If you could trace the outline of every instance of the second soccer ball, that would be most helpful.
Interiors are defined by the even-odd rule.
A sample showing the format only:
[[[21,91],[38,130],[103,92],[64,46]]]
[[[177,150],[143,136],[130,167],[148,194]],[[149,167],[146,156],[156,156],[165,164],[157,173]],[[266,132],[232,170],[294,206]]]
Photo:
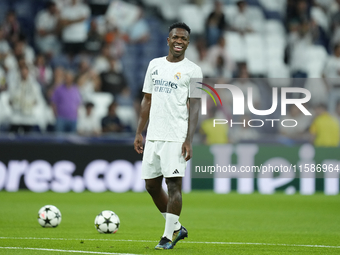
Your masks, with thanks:
[[[95,225],[95,227],[99,233],[112,234],[116,233],[118,230],[120,225],[120,221],[118,215],[117,215],[113,212],[109,210],[105,210],[96,216],[94,223]]]

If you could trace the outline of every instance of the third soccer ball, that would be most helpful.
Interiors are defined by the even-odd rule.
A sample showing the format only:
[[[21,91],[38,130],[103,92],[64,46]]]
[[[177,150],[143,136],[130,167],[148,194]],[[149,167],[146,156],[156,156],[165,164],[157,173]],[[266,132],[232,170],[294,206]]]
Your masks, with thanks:
[[[112,234],[117,232],[120,224],[120,221],[118,215],[117,215],[113,212],[109,210],[105,210],[96,216],[95,221],[94,220],[95,227],[99,233]]]

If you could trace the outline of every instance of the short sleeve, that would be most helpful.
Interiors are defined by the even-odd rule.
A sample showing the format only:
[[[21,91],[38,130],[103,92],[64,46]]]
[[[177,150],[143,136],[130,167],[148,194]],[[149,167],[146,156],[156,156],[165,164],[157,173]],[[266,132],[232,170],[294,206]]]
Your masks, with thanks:
[[[201,89],[200,89],[202,86],[201,82],[203,81],[203,75],[200,67],[196,67],[190,79],[190,83],[189,98],[201,98]]]
[[[142,92],[151,94],[153,89],[153,85],[151,73],[152,66],[151,62],[150,62],[146,73],[144,83]]]

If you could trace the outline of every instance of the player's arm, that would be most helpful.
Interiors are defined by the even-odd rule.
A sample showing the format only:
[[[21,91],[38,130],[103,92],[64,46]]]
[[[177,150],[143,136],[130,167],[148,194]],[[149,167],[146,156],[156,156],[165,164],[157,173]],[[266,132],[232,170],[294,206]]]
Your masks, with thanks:
[[[149,118],[150,109],[151,105],[151,94],[147,93],[145,93],[143,99],[141,103],[141,110],[138,122],[135,140],[134,143],[134,148],[139,154],[143,153],[143,138],[142,133],[144,129]]]
[[[185,158],[186,162],[187,161],[192,157],[192,148],[191,141],[193,140],[193,136],[198,122],[199,112],[200,102],[200,98],[189,98],[189,109],[188,128],[187,135],[185,140],[182,146],[182,154]]]

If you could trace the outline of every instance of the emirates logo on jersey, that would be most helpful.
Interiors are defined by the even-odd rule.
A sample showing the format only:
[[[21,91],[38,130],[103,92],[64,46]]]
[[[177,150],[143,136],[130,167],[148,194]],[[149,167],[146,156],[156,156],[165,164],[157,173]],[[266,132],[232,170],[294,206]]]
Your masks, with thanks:
[[[181,73],[179,72],[177,72],[174,76],[175,79],[178,80],[181,78]]]

